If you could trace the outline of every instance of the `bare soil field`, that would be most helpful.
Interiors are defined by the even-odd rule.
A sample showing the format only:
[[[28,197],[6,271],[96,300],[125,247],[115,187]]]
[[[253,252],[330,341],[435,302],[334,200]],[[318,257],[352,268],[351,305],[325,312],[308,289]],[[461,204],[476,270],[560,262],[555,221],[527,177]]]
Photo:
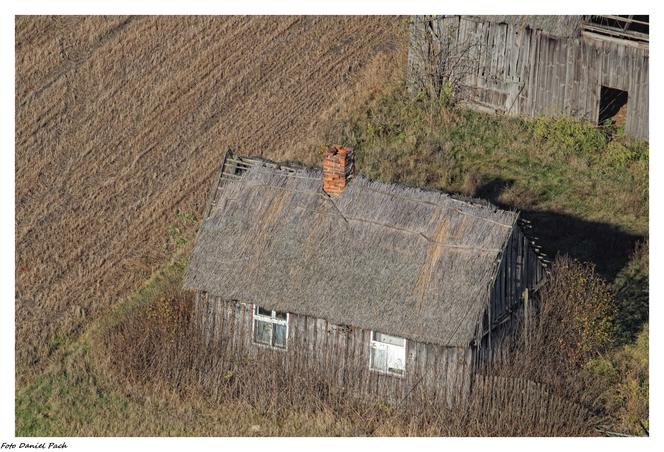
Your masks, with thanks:
[[[256,154],[275,159],[298,159],[313,163],[318,157],[320,144],[314,140],[336,115],[369,96],[404,69],[404,19],[391,17],[60,17],[24,16],[16,18],[16,151],[16,289],[17,386],[25,385],[69,339],[143,282],[169,256],[163,245],[179,211],[199,216],[212,178],[228,145],[245,154]]]

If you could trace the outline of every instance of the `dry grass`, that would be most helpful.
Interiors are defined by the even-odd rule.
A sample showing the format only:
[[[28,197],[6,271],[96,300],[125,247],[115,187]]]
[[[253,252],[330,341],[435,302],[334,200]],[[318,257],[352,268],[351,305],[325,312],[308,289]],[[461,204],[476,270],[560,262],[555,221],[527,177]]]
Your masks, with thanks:
[[[309,138],[328,121],[370,95],[403,69],[403,19],[389,17],[61,17],[23,16],[16,18],[16,322],[18,387],[25,385],[92,320],[105,314],[115,302],[131,292],[168,258],[162,242],[178,212],[201,212],[211,177],[228,145],[240,152],[274,158],[315,159],[319,148]]]

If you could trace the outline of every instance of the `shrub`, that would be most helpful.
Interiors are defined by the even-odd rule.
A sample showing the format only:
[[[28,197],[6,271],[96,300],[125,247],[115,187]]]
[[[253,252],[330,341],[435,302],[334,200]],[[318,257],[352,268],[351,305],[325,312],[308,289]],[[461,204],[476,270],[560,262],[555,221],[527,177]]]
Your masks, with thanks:
[[[626,138],[611,140],[607,145],[604,153],[605,159],[605,163],[611,166],[619,168],[625,168],[630,162],[643,161],[648,161],[648,148],[642,142],[631,140],[625,137]]]
[[[562,156],[569,156],[574,155],[585,156],[598,154],[606,145],[608,141],[606,134],[600,129],[588,122],[567,116],[560,116],[556,117],[536,117],[530,124],[533,135],[536,140],[545,141],[560,152]]]
[[[145,397],[158,398],[164,392],[177,394],[183,404],[189,399],[203,399],[212,404],[246,404],[247,409],[275,423],[288,416],[314,416],[329,415],[335,425],[351,425],[353,435],[517,436],[544,435],[588,435],[593,433],[586,415],[577,411],[559,396],[545,391],[525,397],[519,386],[494,381],[482,391],[474,391],[463,406],[451,407],[415,386],[403,400],[387,402],[347,390],[357,378],[352,368],[341,386],[332,372],[322,372],[316,364],[310,365],[310,350],[306,348],[303,357],[295,343],[289,345],[289,365],[284,365],[282,353],[258,349],[255,356],[248,353],[243,344],[224,337],[207,340],[189,295],[182,292],[169,290],[164,294],[157,295],[151,304],[137,304],[124,319],[99,332],[98,360],[114,381],[139,390]],[[537,397],[542,397],[541,405],[522,406],[525,400],[541,400]]]
[[[614,314],[612,293],[609,285],[597,274],[593,265],[581,263],[566,257],[562,257],[555,260],[547,283],[540,294],[542,316],[540,320],[551,336],[546,339],[552,341],[551,345],[558,344],[552,349],[557,351],[567,364],[580,368],[592,357],[607,350],[612,343],[614,331]]]
[[[529,318],[527,331],[519,338],[515,339],[516,348],[509,366],[510,371],[524,375],[534,380],[545,382],[570,391],[578,391],[576,395],[582,397],[583,389],[578,387],[577,377],[587,362],[608,350],[614,339],[614,311],[611,287],[596,272],[594,266],[559,256],[553,263],[544,285],[537,296],[537,307]]]

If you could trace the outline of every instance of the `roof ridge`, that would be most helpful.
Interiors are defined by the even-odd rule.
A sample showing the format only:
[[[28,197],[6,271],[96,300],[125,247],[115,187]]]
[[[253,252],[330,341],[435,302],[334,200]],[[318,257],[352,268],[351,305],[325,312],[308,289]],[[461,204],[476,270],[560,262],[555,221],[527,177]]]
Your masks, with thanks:
[[[378,189],[370,186],[370,184],[377,184],[407,190],[414,190],[426,194],[441,196],[448,200],[470,207],[493,213],[503,212],[515,214],[514,217],[518,216],[518,211],[504,209],[494,205],[487,200],[479,198],[461,197],[457,194],[446,192],[442,190],[430,189],[392,182],[386,182],[369,178],[360,174],[355,178],[359,181],[367,182],[362,188],[378,193],[412,202],[430,205],[446,209],[451,208],[442,204],[401,194],[391,193],[387,191]],[[303,166],[299,168],[293,168],[295,174],[281,171],[279,169],[268,166],[261,165],[252,167],[244,174],[249,174],[253,171],[288,178],[296,178],[314,180],[319,179],[316,177],[306,177],[299,174],[312,171],[322,172],[321,167],[311,167]],[[507,224],[490,218],[472,214],[472,213],[458,209],[454,209],[459,213],[496,224],[502,227],[513,228],[515,219],[513,219]],[[327,195],[321,190],[320,194],[327,197]],[[278,163],[270,161],[269,163],[279,165]],[[311,191],[311,193],[319,193],[316,191]]]

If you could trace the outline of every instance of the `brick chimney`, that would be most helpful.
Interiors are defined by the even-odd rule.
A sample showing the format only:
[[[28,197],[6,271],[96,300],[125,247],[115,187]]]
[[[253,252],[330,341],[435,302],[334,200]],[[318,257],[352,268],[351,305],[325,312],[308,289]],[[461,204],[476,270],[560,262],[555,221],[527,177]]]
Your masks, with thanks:
[[[323,163],[323,189],[329,196],[337,196],[343,191],[349,180],[353,177],[355,172],[354,163],[354,152],[352,147],[347,147],[331,146],[326,151]]]

